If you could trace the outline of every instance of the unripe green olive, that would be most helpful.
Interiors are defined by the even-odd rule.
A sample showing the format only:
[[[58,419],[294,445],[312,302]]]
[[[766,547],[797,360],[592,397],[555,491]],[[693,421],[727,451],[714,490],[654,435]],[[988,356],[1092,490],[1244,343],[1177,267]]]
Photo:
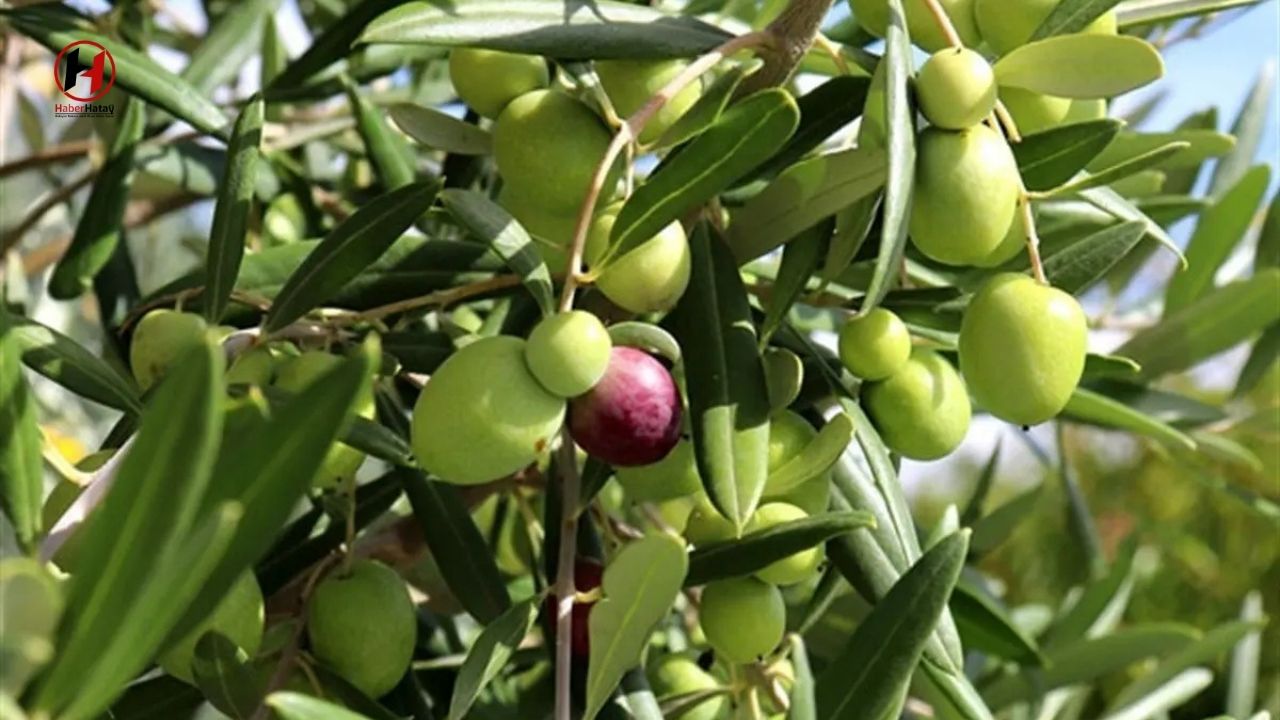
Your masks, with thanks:
[[[1015,273],[1004,273],[995,276],[975,295],[968,308],[961,328],[959,348],[962,373],[978,404],[999,418],[1024,426],[1039,424],[1057,415],[1065,406],[1079,383],[1085,362],[1087,339],[1087,318],[1076,299],[1061,290],[1041,284],[1029,276]]]
[[[661,460],[651,465],[616,468],[615,477],[631,499],[637,501],[659,502],[687,496],[697,492],[702,488],[691,441],[682,438],[672,451]]]
[[[265,386],[270,384],[273,378],[276,360],[271,349],[266,344],[252,348],[236,357],[229,366],[226,373],[226,380],[229,385],[244,385]]]
[[[209,328],[203,318],[197,315],[165,309],[158,309],[147,313],[138,323],[134,332],[130,348],[130,363],[134,376],[144,390],[151,388],[183,354],[202,343]]]
[[[318,584],[310,600],[307,627],[312,649],[318,659],[370,698],[380,697],[393,688],[408,669],[413,655],[417,632],[416,612],[405,583],[397,573],[385,565],[371,560],[357,560],[348,571],[335,571]]]
[[[537,203],[527,199],[514,190],[512,185],[508,184],[503,186],[498,195],[498,203],[514,217],[531,237],[544,262],[553,273],[561,271],[566,266],[567,250],[572,240],[576,218],[575,211],[551,212]]]
[[[932,16],[926,0],[902,0],[909,33],[914,44],[931,52],[951,45]],[[939,0],[942,7],[946,12],[965,46],[975,46],[979,44],[978,28],[974,18],[975,0]],[[878,37],[885,37],[889,20],[888,0],[848,0],[856,20],[865,30]]]
[[[224,636],[252,657],[257,651],[261,643],[264,624],[264,599],[257,581],[252,572],[245,572],[235,582],[209,615],[186,635],[168,647],[156,661],[167,673],[188,683],[194,683],[192,664],[196,646],[201,637],[211,631]]]
[[[1028,42],[1033,34],[1059,3],[1061,0],[976,0],[973,11],[975,20],[982,37],[999,55],[1003,55]],[[1117,19],[1114,11],[1107,11],[1080,32],[1087,34],[1117,34]]]
[[[610,142],[610,134],[601,120],[588,106],[559,90],[535,90],[513,99],[498,117],[493,129],[494,160],[503,177],[517,195],[551,213],[576,213],[591,185],[596,167],[603,157]],[[613,184],[606,182],[606,195]]]
[[[965,48],[948,48],[935,53],[921,68],[916,81],[917,98],[922,112],[929,122],[944,129],[960,130],[979,123],[993,111],[997,96],[997,89],[993,67],[978,53]]]
[[[762,353],[762,362],[765,370],[766,384],[771,409],[775,411],[785,409],[798,398],[804,382],[804,368],[802,360],[795,353],[783,348],[769,347]]]
[[[596,73],[616,112],[622,118],[628,117],[637,111],[684,69],[685,63],[681,61],[669,60],[597,60],[595,64]],[[657,141],[698,99],[700,92],[696,84],[691,84],[672,97],[648,122],[638,138],[643,145]]]
[[[412,427],[412,443],[416,456],[423,468],[446,482],[467,485],[492,481],[520,470],[548,452],[551,441],[562,425],[565,413],[565,400],[548,393],[530,372],[524,358],[525,342],[518,338],[501,336],[480,339],[455,352],[440,366],[425,385],[415,406]]]
[[[827,472],[811,478],[788,490],[778,493],[765,492],[762,501],[769,503],[785,503],[798,507],[810,515],[820,514],[827,511],[830,502],[831,480],[831,473]]]
[[[322,351],[307,351],[282,363],[278,369],[274,386],[291,393],[300,393],[322,376],[331,371],[342,362],[339,357]],[[366,458],[364,453],[342,442],[336,442],[329,447],[321,466],[312,482],[312,488],[323,489],[338,486],[349,482],[356,474]],[[375,402],[371,392],[358,400],[355,411],[358,416],[372,420],[377,412]]]
[[[681,654],[673,654],[660,657],[650,663],[647,673],[651,689],[657,697],[675,696],[693,692],[713,690],[722,686],[715,677],[700,667],[691,657]],[[723,720],[727,718],[731,709],[729,696],[721,695],[700,703],[689,711],[674,717],[680,720]]]
[[[970,265],[990,255],[1006,236],[1015,217],[1020,190],[1017,162],[1003,137],[986,125],[977,125],[959,132],[929,128],[919,135],[914,197],[909,226],[912,241],[921,252],[935,261],[952,265]]]
[[[1055,97],[1020,88],[1002,86],[999,90],[999,97],[1014,120],[1020,133],[1024,136],[1046,131],[1059,126],[1064,122],[1072,106],[1071,99]]]
[[[774,586],[752,577],[716,581],[708,584],[703,591],[699,615],[701,627],[709,644],[723,659],[732,664],[747,664],[774,650],[781,641],[785,630],[785,603],[780,591]]]
[[[971,407],[965,385],[957,371],[936,352],[917,347],[908,362],[896,373],[885,381],[865,384],[861,396],[864,407],[879,430],[881,437],[890,449],[905,457],[918,460],[934,460],[949,454],[963,441],[971,421]]]
[[[697,504],[691,513],[685,528],[684,535],[687,540],[696,546],[703,546],[737,537],[738,531],[734,523],[720,514],[705,495],[698,495]]]
[[[459,47],[450,51],[449,70],[450,79],[461,100],[483,117],[496,118],[511,101],[526,93],[546,86],[550,80],[546,61],[538,56],[517,54],[488,49]]]
[[[769,474],[764,492],[777,494],[789,491],[792,487],[782,487],[777,484],[775,473],[794,458],[802,453],[817,436],[817,431],[804,418],[792,411],[785,410],[774,414],[770,420],[768,463]]]
[[[840,358],[847,369],[856,376],[865,380],[879,380],[889,377],[907,361],[911,353],[911,338],[906,325],[896,314],[883,308],[875,308],[868,313],[850,318],[840,330],[838,344]]]
[[[574,310],[543,319],[533,330],[525,347],[525,357],[531,374],[552,394],[567,398],[572,398],[587,392],[600,380],[608,366],[613,344],[607,330],[596,316],[584,311]]]
[[[823,547],[819,545],[790,555],[773,563],[755,573],[755,577],[763,581],[777,585],[791,585],[804,581],[813,575],[823,560]],[[744,530],[749,533],[765,530],[776,525],[805,519],[809,514],[800,508],[786,503],[775,502],[761,505],[752,516]]]
[[[686,235],[680,223],[673,222],[662,229],[659,233],[620,257],[615,256],[606,264],[595,281],[596,286],[611,301],[628,311],[639,314],[669,310],[676,305],[688,286],[691,270],[691,256]],[[588,264],[594,267],[602,260],[609,246],[608,242],[620,205],[614,205],[599,214],[593,222],[587,242],[586,253]]]

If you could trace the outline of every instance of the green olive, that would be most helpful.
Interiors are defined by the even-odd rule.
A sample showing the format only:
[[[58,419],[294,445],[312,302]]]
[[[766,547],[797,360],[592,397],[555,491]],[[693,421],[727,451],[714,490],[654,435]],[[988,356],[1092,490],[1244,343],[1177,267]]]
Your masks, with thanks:
[[[929,9],[928,0],[902,0],[909,33],[914,44],[931,52],[948,47],[950,43],[939,28]],[[975,0],[939,0],[940,4],[951,20],[964,46],[975,46],[979,44],[979,33],[974,17]],[[866,30],[877,37],[884,37],[888,27],[889,13],[887,0],[848,0],[857,22]]]
[[[697,504],[690,515],[684,533],[685,539],[696,546],[703,546],[738,537],[738,531],[734,523],[720,514],[705,495],[698,495]]]
[[[516,54],[486,49],[461,47],[451,50],[449,57],[449,73],[451,82],[462,101],[482,116],[495,119],[512,100],[526,93],[546,86],[550,80],[546,61],[539,56]]]
[[[951,265],[970,265],[990,255],[1006,236],[1015,217],[1020,190],[1018,168],[1012,152],[1002,136],[985,125],[976,126],[957,132],[934,129],[925,130],[918,138],[914,196],[909,225],[912,241],[921,252],[935,261]]]
[[[868,313],[850,318],[840,330],[838,345],[840,358],[847,369],[857,377],[867,380],[879,380],[889,377],[907,361],[911,353],[911,338],[906,325],[896,314],[883,308],[875,308]]]
[[[1001,242],[990,254],[974,263],[975,266],[983,268],[994,268],[1005,264],[1025,251],[1027,247],[1026,227],[1020,215],[1017,214],[1005,237]]]
[[[806,550],[795,553],[771,564],[755,573],[756,578],[775,585],[792,585],[810,578],[821,564],[824,556],[823,548],[819,545]],[[810,515],[798,507],[785,503],[775,502],[761,505],[752,516],[744,530],[748,533],[765,530],[776,525],[805,519]]]
[[[682,226],[674,221],[654,236],[620,257],[612,257],[601,271],[595,282],[600,291],[612,302],[631,312],[639,314],[669,310],[677,303],[688,287],[691,270],[691,257],[687,238]],[[609,246],[608,242],[620,205],[614,205],[596,216],[587,239],[586,255],[589,265],[594,267],[602,261]]]
[[[338,356],[319,351],[308,351],[286,361],[279,366],[274,386],[293,394],[300,393],[321,377],[336,368],[342,361]],[[312,482],[313,488],[322,489],[343,485],[353,479],[366,458],[364,453],[342,442],[335,442],[327,451],[320,469]],[[376,414],[376,407],[372,392],[358,401],[355,411],[357,415],[366,419],[373,419]]]
[[[552,273],[565,269],[567,258],[567,250],[573,237],[576,214],[572,211],[550,212],[544,207],[525,198],[513,190],[511,185],[504,185],[497,198],[500,205],[515,218],[530,236],[543,259]]]
[[[272,382],[276,360],[271,349],[266,344],[252,348],[236,357],[227,370],[226,380],[229,385],[243,385],[266,386]]]
[[[192,664],[196,646],[201,637],[210,631],[221,634],[234,643],[251,657],[257,652],[261,642],[264,624],[264,599],[257,581],[252,572],[245,572],[236,581],[210,614],[186,635],[168,647],[156,661],[167,673],[189,683],[194,683]]]
[[[775,411],[785,409],[797,399],[803,386],[804,376],[803,362],[795,353],[783,348],[769,347],[762,353],[762,361],[765,369],[766,385],[771,409]]]
[[[383,564],[369,560],[357,560],[348,571],[337,570],[317,585],[310,600],[307,627],[313,653],[322,662],[369,697],[377,698],[391,690],[409,668],[416,642],[417,628],[416,612],[405,583],[395,571]]]
[[[151,388],[183,354],[202,343],[209,328],[203,318],[197,315],[165,309],[158,309],[147,313],[138,323],[135,329],[130,348],[130,363],[134,376],[144,390]]]
[[[978,404],[999,418],[1024,426],[1039,424],[1055,416],[1065,407],[1081,378],[1085,361],[1088,329],[1086,316],[1076,299],[1061,290],[1040,284],[1029,276],[1013,273],[995,275],[975,296],[966,311],[960,335],[959,348],[962,373]]]
[[[694,659],[684,654],[668,654],[660,657],[650,663],[646,673],[653,693],[660,698],[716,689],[722,686],[716,678],[698,665]],[[729,695],[720,695],[700,703],[692,709],[673,718],[680,720],[723,720],[728,717],[731,709]]]
[[[1063,124],[1072,106],[1072,100],[1050,96],[1015,87],[1000,87],[999,95],[1022,135],[1026,136],[1050,130]]]
[[[597,60],[595,64],[596,73],[616,112],[622,118],[627,118],[636,112],[684,69],[685,62],[670,60]],[[700,92],[696,84],[691,84],[672,97],[648,122],[638,138],[642,144],[649,144],[658,140],[698,99]]]
[[[733,664],[747,664],[774,650],[781,641],[785,631],[785,604],[779,589],[754,577],[723,580],[710,583],[703,590],[699,615],[701,627],[709,644],[726,661]]]
[[[1033,34],[1059,3],[1061,0],[976,0],[973,10],[976,23],[982,37],[999,55],[1003,55],[1028,42]],[[1109,11],[1096,19],[1080,32],[1087,34],[1117,34],[1117,19],[1114,11]]]
[[[546,455],[552,441],[562,425],[565,413],[565,400],[548,393],[530,372],[525,361],[525,342],[518,338],[502,336],[480,339],[455,352],[438,368],[422,390],[414,410],[411,441],[421,467],[447,482],[466,485],[488,482],[512,474]]]
[[[934,460],[949,454],[963,441],[971,421],[971,408],[964,382],[954,368],[936,352],[917,347],[908,362],[896,373],[885,381],[864,385],[861,397],[864,406],[887,446],[896,453],[915,460]]]
[[[922,113],[934,125],[945,129],[960,130],[979,123],[992,113],[998,95],[993,67],[978,52],[963,48],[948,48],[935,53],[921,68],[916,83],[917,97]]]
[[[530,372],[551,393],[568,399],[588,392],[605,373],[611,356],[612,344],[608,331],[596,316],[585,311],[573,310],[544,319],[534,328],[525,347],[525,356]]]
[[[809,422],[794,412],[785,410],[774,414],[770,421],[768,465],[769,474],[764,492],[775,494],[786,492],[794,488],[778,486],[774,473],[803,452],[816,437],[818,433]]]
[[[831,481],[831,473],[827,472],[804,481],[798,485],[785,491],[778,493],[765,492],[762,501],[769,503],[779,502],[796,506],[810,515],[826,512],[830,503]]]
[[[494,159],[500,172],[515,194],[551,214],[577,213],[591,185],[596,167],[602,159],[610,142],[610,134],[601,120],[588,106],[559,90],[534,90],[511,101],[498,117],[493,129]],[[606,182],[606,195],[614,183]]]
[[[632,500],[643,502],[658,502],[688,496],[701,490],[701,482],[696,463],[692,443],[686,439],[681,439],[672,451],[661,460],[651,465],[616,468],[615,478]]]

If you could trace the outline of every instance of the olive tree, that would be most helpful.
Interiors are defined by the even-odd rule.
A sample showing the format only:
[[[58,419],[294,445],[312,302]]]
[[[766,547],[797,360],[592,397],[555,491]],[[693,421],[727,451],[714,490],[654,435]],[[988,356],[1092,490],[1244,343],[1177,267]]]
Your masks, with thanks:
[[[94,17],[57,3],[0,2],[5,41],[0,123],[20,127],[29,156],[0,162],[5,197],[0,332],[0,508],[4,509],[0,713],[7,718],[416,718],[945,719],[1263,717],[1280,708],[1275,659],[1262,656],[1263,594],[1227,598],[1240,615],[1203,628],[1135,611],[1130,600],[1158,567],[1137,532],[1120,544],[1101,527],[1067,442],[1150,447],[1239,503],[1251,544],[1276,543],[1275,377],[1280,321],[1280,215],[1257,151],[1274,87],[1265,71],[1227,135],[1210,112],[1165,129],[1143,124],[1152,107],[1110,103],[1163,77],[1162,48],[1201,36],[1257,0],[895,0],[623,3],[616,0],[298,0],[310,43],[294,56],[273,0],[204,0],[205,31],[185,3],[119,1]],[[1028,519],[1047,486],[1071,531],[1030,550],[1082,566],[1049,601],[1039,580],[991,560]],[[996,503],[999,448],[970,484],[971,446],[1002,423],[1042,460],[1040,488]],[[60,97],[84,71],[108,89],[99,116],[48,127],[29,87],[53,57]],[[952,490],[946,510],[926,513],[903,489],[904,461]],[[1198,389],[1192,369],[1240,370],[1230,397]],[[90,68],[72,47],[97,47]]]

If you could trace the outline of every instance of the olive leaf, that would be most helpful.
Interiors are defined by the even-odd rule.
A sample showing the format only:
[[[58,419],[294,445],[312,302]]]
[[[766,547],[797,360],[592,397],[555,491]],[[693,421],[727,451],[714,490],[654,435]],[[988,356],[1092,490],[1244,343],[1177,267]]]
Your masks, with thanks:
[[[1068,181],[1084,168],[1101,152],[1110,145],[1122,127],[1122,123],[1111,118],[1057,127],[1023,137],[1022,142],[1011,145],[1026,187],[1032,191],[1048,190]]]
[[[1084,99],[1109,98],[1144,86],[1161,78],[1164,73],[1164,64],[1159,52],[1146,41],[1130,36],[1075,34],[1047,38],[1022,45],[1004,56],[995,64],[996,79],[1001,86],[1015,87],[1057,97]]]
[[[966,578],[960,578],[950,600],[949,605],[962,639],[967,647],[1031,667],[1043,666],[1044,658],[1036,642],[1025,634],[999,605],[982,590]]]
[[[819,545],[834,537],[862,528],[874,527],[874,517],[868,512],[845,511],[826,513],[777,524],[745,535],[740,538],[713,543],[696,549],[690,556],[685,586],[696,586],[723,579],[749,575],[768,566],[774,562]]]
[[[68,337],[51,328],[32,320],[14,315],[0,307],[0,320],[9,328],[6,334],[12,337],[20,348],[23,364],[77,395],[134,415],[142,410],[141,393],[133,379],[107,363]]]
[[[448,189],[441,193],[442,203],[471,233],[491,246],[520,278],[537,302],[544,316],[554,313],[554,300],[550,273],[528,234],[513,217],[500,206],[479,192],[459,189]]]
[[[480,694],[505,666],[523,639],[530,631],[537,617],[541,596],[536,596],[509,608],[487,625],[473,644],[459,670],[447,716],[448,720],[462,720]]]
[[[657,143],[658,147],[670,147],[678,145],[698,135],[714,124],[720,117],[730,102],[741,83],[763,65],[763,61],[756,59],[734,65],[718,77],[702,91],[696,102],[667,129]]]
[[[1142,434],[1183,449],[1193,451],[1197,448],[1197,442],[1169,425],[1103,395],[1084,388],[1077,388],[1063,412],[1064,416],[1075,420],[1088,422],[1108,427],[1119,428]]]
[[[835,464],[852,439],[854,432],[854,425],[848,416],[842,413],[837,413],[826,422],[816,436],[806,445],[804,449],[778,468],[769,474],[769,486],[781,492],[793,489],[808,480],[826,472]]]
[[[37,539],[42,524],[41,513],[43,489],[43,464],[41,454],[41,438],[35,398],[28,387],[22,366],[22,350],[8,314],[0,314],[0,508],[9,521],[20,544],[29,549]]]
[[[1031,42],[1054,36],[1075,33],[1085,29],[1092,22],[1109,11],[1121,2],[1121,0],[1065,0],[1056,5],[1030,37]]]
[[[387,123],[384,113],[363,96],[351,81],[344,77],[342,81],[356,123],[356,127],[375,171],[385,189],[392,190],[406,186],[414,181],[415,171],[412,162],[414,155],[409,149],[402,135]]]
[[[470,155],[486,155],[492,152],[492,140],[490,133],[474,124],[457,119],[446,113],[431,108],[405,103],[397,103],[389,107],[390,116],[396,125],[416,141],[429,148],[455,154]]]
[[[246,104],[234,126],[218,201],[215,207],[206,265],[207,276],[204,301],[204,315],[209,322],[215,324],[220,320],[233,291],[244,253],[246,236],[260,158],[261,132],[265,117],[265,106],[261,97],[255,97]]]
[[[265,702],[269,706],[285,720],[369,720],[364,716],[350,711],[343,707],[296,692],[282,691],[273,693],[267,697]]]

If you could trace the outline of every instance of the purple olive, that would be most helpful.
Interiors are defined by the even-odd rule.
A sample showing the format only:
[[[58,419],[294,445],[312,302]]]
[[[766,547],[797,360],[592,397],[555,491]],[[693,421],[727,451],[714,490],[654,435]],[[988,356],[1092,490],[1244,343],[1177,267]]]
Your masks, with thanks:
[[[660,362],[643,351],[627,347],[613,347],[605,374],[590,392],[571,401],[569,412],[569,427],[574,440],[587,453],[616,467],[648,465],[664,458],[675,446],[680,436],[682,409],[681,398],[672,376]]]

